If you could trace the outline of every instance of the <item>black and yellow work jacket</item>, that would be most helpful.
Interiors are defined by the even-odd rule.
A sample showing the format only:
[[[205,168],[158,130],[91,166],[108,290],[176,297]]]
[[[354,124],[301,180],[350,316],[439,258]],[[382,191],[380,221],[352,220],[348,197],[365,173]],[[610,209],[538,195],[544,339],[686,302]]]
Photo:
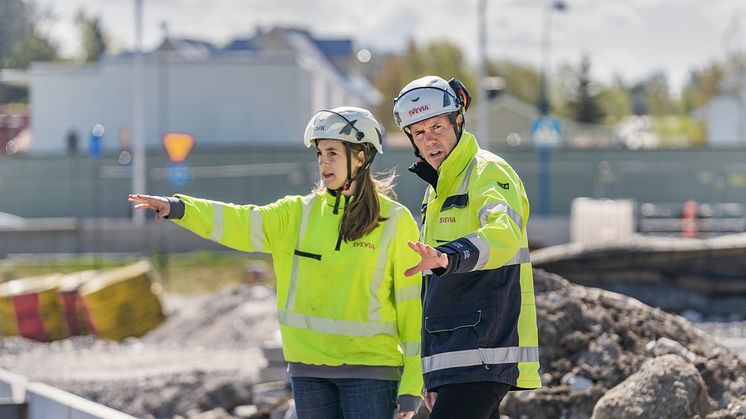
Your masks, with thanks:
[[[513,390],[535,389],[540,387],[538,334],[532,274],[526,230],[529,213],[529,205],[524,186],[516,173],[502,158],[479,148],[475,136],[464,131],[459,142],[439,168],[436,181],[431,177],[423,202],[421,240],[447,254],[449,261],[448,267],[425,272],[422,287],[423,312],[422,361],[425,388],[433,389],[446,384],[482,381],[494,381],[511,385]]]

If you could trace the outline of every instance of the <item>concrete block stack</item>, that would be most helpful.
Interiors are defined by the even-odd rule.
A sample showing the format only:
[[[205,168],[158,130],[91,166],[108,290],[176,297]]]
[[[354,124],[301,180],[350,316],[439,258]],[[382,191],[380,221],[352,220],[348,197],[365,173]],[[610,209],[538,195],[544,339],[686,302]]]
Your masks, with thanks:
[[[115,340],[120,340],[132,336],[139,337],[162,323],[165,319],[159,296],[159,289],[153,281],[154,273],[149,262],[143,261],[134,264],[101,272],[82,284],[78,290],[82,304],[85,308],[87,327],[96,335],[100,337]]]
[[[42,342],[46,342],[65,338],[65,331],[60,313],[59,288],[60,274],[51,275],[19,279],[0,284],[0,332],[4,335],[16,335]]]
[[[59,292],[61,304],[62,314],[67,331],[67,336],[74,336],[87,335],[91,333],[86,320],[86,312],[78,290],[83,283],[94,278],[97,273],[95,270],[88,270],[64,275],[60,280]]]
[[[72,336],[92,334],[105,339],[120,340],[132,336],[139,337],[161,324],[165,319],[160,298],[159,285],[154,282],[154,273],[147,260],[122,267],[99,271],[84,271],[66,275],[58,274],[18,279],[0,284],[0,335],[9,336],[17,335],[42,342],[48,342]]]

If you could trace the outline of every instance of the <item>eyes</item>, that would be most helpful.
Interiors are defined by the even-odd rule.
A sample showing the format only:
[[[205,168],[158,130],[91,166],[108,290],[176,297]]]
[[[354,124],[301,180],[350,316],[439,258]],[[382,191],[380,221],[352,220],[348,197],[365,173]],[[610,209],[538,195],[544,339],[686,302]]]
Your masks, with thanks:
[[[429,131],[433,135],[440,135],[443,131],[444,125],[440,123],[436,123],[424,129],[418,129],[414,130],[412,134],[415,139],[420,139],[424,137],[425,133]]]
[[[330,151],[326,151],[325,154],[327,156],[331,156],[333,157],[338,155],[338,153],[334,150],[328,150]],[[319,158],[322,156],[322,152],[318,150],[316,152],[317,158]]]

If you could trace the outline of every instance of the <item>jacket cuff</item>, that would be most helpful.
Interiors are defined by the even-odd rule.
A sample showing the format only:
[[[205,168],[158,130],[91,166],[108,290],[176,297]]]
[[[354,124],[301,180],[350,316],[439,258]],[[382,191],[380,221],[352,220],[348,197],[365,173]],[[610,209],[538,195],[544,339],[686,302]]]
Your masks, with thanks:
[[[177,220],[181,219],[184,215],[185,209],[185,204],[180,198],[176,197],[166,197],[170,205],[170,210],[168,216],[163,217],[167,219]]]
[[[452,273],[463,273],[473,271],[479,258],[479,249],[475,246],[466,238],[463,237],[451,242],[436,247],[436,249],[446,254],[449,262],[447,268],[438,268],[432,269],[433,274],[437,277]]]
[[[413,395],[406,394],[404,395],[400,395],[398,398],[399,411],[408,411],[417,412],[420,406],[421,402],[421,398]]]
[[[458,255],[451,250],[444,247],[436,247],[436,249],[447,255],[448,259],[448,266],[445,268],[435,268],[431,269],[431,271],[435,277],[440,277],[447,274],[451,273],[455,270],[453,269],[458,263]]]

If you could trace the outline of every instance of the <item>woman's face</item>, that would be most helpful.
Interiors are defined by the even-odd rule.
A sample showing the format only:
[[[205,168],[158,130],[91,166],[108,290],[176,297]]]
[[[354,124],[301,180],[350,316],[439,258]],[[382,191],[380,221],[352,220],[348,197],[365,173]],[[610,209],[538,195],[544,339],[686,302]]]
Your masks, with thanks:
[[[343,142],[338,140],[329,140],[323,139],[317,141],[317,155],[320,178],[326,188],[334,190],[341,188],[347,180],[347,157]],[[356,153],[352,152],[353,157],[352,172],[351,176],[355,175],[363,163],[363,152]]]

